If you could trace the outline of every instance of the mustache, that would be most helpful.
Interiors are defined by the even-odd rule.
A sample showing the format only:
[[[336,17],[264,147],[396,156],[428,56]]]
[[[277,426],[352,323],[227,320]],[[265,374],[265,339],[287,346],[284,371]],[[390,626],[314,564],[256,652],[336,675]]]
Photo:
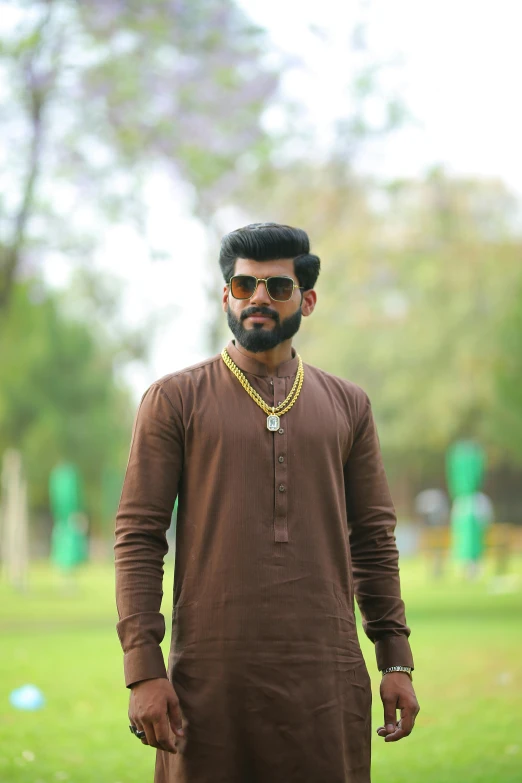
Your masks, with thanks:
[[[261,315],[266,316],[272,318],[278,325],[279,321],[279,314],[275,311],[267,307],[248,307],[241,313],[240,320],[243,321],[247,318],[256,315]]]

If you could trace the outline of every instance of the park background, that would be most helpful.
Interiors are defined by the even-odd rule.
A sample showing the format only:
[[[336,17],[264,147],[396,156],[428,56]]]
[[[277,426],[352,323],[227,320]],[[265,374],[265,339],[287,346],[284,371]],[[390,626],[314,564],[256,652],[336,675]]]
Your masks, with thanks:
[[[124,0],[0,1],[0,455],[14,449],[21,455],[27,490],[30,565],[22,584],[12,585],[5,562],[0,583],[0,782],[132,783],[151,779],[153,754],[128,733],[121,655],[115,629],[111,556],[113,523],[137,402],[152,380],[217,352],[228,338],[220,310],[219,241],[224,232],[253,221],[274,220],[304,227],[322,261],[318,309],[303,325],[296,344],[305,360],[360,384],[371,396],[398,516],[404,592],[416,663],[415,683],[422,709],[414,735],[395,746],[374,742],[374,782],[515,783],[522,780],[522,747],[518,728],[522,714],[522,183],[519,34],[522,10],[509,0],[321,2],[283,3],[272,0],[159,0],[145,4]],[[472,581],[447,556],[439,579],[433,577],[433,553],[414,507],[419,490],[446,487],[445,459],[449,445],[462,438],[474,438],[488,455],[484,490],[492,500],[496,516],[481,569]],[[66,576],[48,564],[51,529],[48,477],[61,460],[73,461],[81,472],[89,530],[90,562]],[[34,683],[45,696],[45,706],[35,711],[15,710],[8,695],[24,683]],[[379,725],[378,677],[370,644],[361,639],[374,684],[375,726]],[[164,611],[168,617],[170,588],[166,587]],[[171,553],[165,569],[172,583]]]

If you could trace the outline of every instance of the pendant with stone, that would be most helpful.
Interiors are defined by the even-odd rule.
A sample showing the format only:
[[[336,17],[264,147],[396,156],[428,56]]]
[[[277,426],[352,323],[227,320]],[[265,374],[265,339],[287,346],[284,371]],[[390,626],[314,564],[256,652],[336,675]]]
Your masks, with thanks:
[[[280,426],[280,418],[277,414],[273,413],[267,416],[267,426],[268,430],[274,432],[279,430]]]

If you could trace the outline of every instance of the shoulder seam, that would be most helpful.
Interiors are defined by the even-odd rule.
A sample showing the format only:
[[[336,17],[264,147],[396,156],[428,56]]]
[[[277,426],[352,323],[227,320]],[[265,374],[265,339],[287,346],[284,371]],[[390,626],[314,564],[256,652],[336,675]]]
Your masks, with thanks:
[[[159,391],[167,400],[170,406],[175,413],[177,413],[176,409],[167,393],[164,389],[163,386],[156,382],[156,383],[152,385],[157,387]]]
[[[203,369],[206,366],[216,362],[221,358],[219,354],[218,356],[212,357],[194,365],[187,367],[166,375],[156,380],[150,385],[148,390],[144,394],[142,400],[150,389],[156,388],[165,397],[174,413],[178,414],[178,410],[174,404],[170,396],[164,387],[171,380],[179,376]]]

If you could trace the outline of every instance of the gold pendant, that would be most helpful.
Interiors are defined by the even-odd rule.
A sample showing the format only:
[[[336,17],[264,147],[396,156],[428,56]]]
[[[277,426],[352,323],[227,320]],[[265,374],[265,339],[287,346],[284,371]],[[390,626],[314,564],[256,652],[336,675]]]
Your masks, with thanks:
[[[278,431],[280,427],[280,418],[277,414],[273,413],[267,417],[267,429],[273,432]]]

